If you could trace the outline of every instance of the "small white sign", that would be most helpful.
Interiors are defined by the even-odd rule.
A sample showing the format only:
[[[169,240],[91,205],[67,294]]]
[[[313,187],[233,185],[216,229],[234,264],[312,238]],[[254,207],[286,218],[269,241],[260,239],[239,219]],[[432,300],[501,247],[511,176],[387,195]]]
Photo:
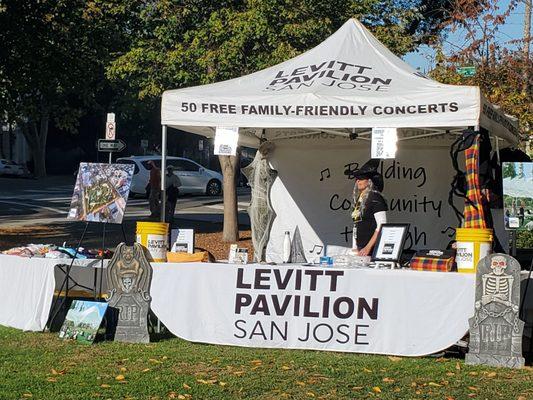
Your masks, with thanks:
[[[474,260],[474,243],[470,242],[457,242],[456,259],[457,267],[463,269],[475,269]]]
[[[215,155],[236,155],[238,139],[238,127],[217,127],[215,135],[214,152]]]
[[[107,122],[106,125],[106,131],[105,135],[106,139],[111,140],[115,140],[116,126],[115,122]]]
[[[372,128],[371,153],[371,158],[386,159],[394,159],[396,155],[397,145],[397,128]]]
[[[171,241],[172,245],[171,250],[173,252],[186,252],[190,254],[194,253],[194,229],[172,229],[171,234]]]
[[[113,113],[108,113],[107,116],[107,123],[115,123],[115,114]]]

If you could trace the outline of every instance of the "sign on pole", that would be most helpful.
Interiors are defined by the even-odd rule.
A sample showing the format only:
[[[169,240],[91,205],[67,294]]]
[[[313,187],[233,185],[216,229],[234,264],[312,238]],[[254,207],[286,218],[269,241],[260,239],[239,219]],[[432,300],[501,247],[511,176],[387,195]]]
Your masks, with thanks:
[[[238,140],[238,127],[217,127],[215,132],[214,153],[216,155],[228,155],[235,156],[237,148]]]
[[[467,67],[458,67],[456,70],[458,74],[463,76],[466,77],[470,77],[475,76],[476,72],[476,67],[474,66],[469,66]]]
[[[397,128],[372,128],[371,147],[371,158],[386,159],[391,159],[395,158],[396,154],[397,144]]]
[[[103,152],[118,152],[123,151],[126,147],[126,143],[124,142],[120,139],[111,140],[105,139],[99,139],[98,142],[98,151]]]
[[[105,137],[106,139],[111,140],[115,139],[116,130],[115,115],[114,113],[108,113],[107,116],[106,126]]]

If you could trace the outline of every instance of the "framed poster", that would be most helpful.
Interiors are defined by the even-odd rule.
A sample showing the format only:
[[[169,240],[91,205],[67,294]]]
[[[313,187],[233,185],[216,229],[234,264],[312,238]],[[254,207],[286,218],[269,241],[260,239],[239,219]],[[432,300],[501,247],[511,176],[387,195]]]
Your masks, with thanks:
[[[194,229],[171,229],[171,252],[186,252],[190,254],[194,254]]]
[[[389,223],[385,224],[382,224],[380,230],[376,245],[375,245],[372,257],[372,261],[384,261],[399,262],[405,242],[410,224],[396,224]]]
[[[108,304],[103,302],[99,302],[79,300],[74,300],[67,314],[63,325],[60,330],[59,335],[60,339],[72,339],[85,344],[91,344],[94,340],[108,306]]]
[[[526,230],[533,231],[533,162],[504,162],[502,165],[503,187],[504,219],[505,229],[511,229]]]
[[[76,181],[67,219],[83,221],[121,224],[123,220],[132,180],[134,165],[130,164],[80,163],[79,169]]]

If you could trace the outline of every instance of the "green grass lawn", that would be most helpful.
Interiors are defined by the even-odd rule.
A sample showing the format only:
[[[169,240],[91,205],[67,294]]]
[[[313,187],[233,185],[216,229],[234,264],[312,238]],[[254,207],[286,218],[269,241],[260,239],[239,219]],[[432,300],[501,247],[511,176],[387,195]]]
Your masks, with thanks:
[[[103,342],[88,345],[62,341],[53,333],[27,333],[0,326],[0,399],[40,399],[51,400],[74,399],[336,399],[527,399],[533,399],[533,369],[529,367],[519,370],[466,366],[463,360],[450,358],[409,358],[294,350],[253,349],[190,343],[179,339],[168,339],[146,345]]]

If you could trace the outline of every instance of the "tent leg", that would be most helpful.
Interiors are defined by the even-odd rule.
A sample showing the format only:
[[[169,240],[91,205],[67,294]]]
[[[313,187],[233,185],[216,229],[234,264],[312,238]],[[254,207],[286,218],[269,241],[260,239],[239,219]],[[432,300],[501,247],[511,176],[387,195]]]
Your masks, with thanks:
[[[161,210],[160,214],[161,218],[161,222],[165,222],[166,217],[165,212],[166,214],[166,187],[165,189],[166,181],[166,174],[167,140],[167,126],[162,124],[161,154],[162,158],[161,163]]]

